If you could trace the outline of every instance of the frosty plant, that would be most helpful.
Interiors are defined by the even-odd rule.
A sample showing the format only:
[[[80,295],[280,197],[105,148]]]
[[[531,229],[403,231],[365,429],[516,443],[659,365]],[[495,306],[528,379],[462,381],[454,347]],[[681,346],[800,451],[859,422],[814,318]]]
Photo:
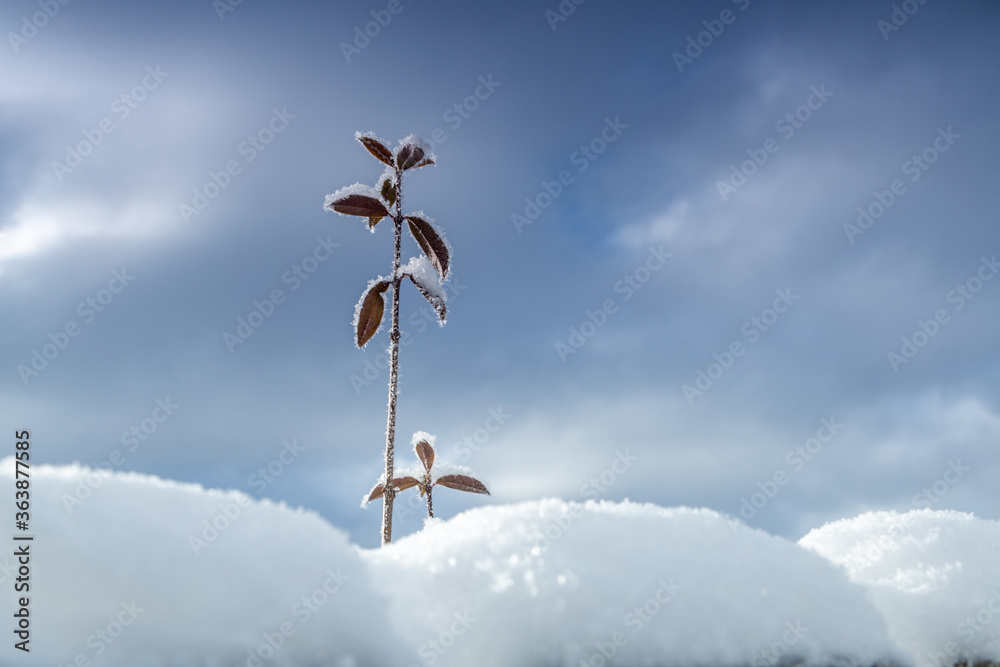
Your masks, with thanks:
[[[451,251],[443,234],[421,211],[404,216],[402,212],[403,191],[402,182],[403,174],[408,170],[434,164],[434,156],[427,154],[420,139],[412,135],[400,141],[394,152],[372,133],[356,133],[356,137],[370,153],[386,167],[375,188],[357,183],[327,196],[324,208],[341,214],[366,218],[368,229],[374,233],[376,225],[385,217],[391,218],[394,226],[394,254],[391,274],[371,280],[356,307],[353,325],[356,331],[356,344],[360,349],[380,330],[385,308],[383,294],[391,287],[390,371],[388,397],[384,476],[381,481],[384,489],[383,517],[381,528],[381,539],[383,546],[391,541],[393,501],[397,487],[393,477],[399,343],[399,293],[402,280],[407,277],[431,304],[443,326],[446,316],[446,295],[441,284],[448,277]],[[411,258],[406,265],[401,265],[402,230],[404,222],[423,252],[421,256]]]
[[[395,493],[413,487],[417,487],[421,495],[426,497],[428,517],[433,518],[432,489],[437,485],[468,492],[489,495],[489,491],[483,483],[465,472],[472,472],[462,468],[452,467],[454,472],[435,476],[434,468],[435,456],[433,445],[435,437],[423,432],[417,432],[412,439],[414,449],[423,467],[423,471],[415,470],[416,476],[406,475],[392,478],[392,486]],[[380,481],[372,490],[366,499],[365,504],[384,496],[386,485]]]

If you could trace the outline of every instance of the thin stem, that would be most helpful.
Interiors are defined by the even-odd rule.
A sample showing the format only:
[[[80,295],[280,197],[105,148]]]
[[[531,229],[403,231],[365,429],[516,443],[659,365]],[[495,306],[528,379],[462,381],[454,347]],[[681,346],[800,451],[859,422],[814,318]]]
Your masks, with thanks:
[[[401,281],[399,270],[401,262],[402,212],[402,172],[397,168],[395,176],[396,194],[396,213],[393,217],[394,227],[394,247],[392,293],[392,308],[390,338],[390,367],[385,456],[385,477],[383,513],[381,532],[383,546],[391,542],[392,534],[392,515],[395,492],[393,485],[394,447],[397,394],[399,343],[400,338],[399,325],[399,296]]]
[[[432,485],[427,485],[426,488],[427,508],[428,512],[428,517],[433,518],[432,492]]]

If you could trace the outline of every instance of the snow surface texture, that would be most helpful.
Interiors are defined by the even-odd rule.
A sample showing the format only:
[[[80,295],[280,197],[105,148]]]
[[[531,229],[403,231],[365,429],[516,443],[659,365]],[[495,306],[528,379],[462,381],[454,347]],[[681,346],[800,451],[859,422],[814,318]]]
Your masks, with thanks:
[[[411,276],[427,292],[442,302],[447,302],[447,294],[439,279],[437,272],[425,255],[418,255],[410,258],[407,264],[401,265],[398,272],[398,276]]]
[[[997,582],[999,525],[958,513],[919,513],[878,563],[845,571],[832,563],[849,560],[861,544],[877,543],[892,515],[869,515],[825,527],[802,540],[809,548],[751,529],[713,511],[623,503],[572,503],[550,500],[480,507],[446,521],[430,520],[423,530],[381,550],[362,550],[316,514],[230,492],[222,492],[131,473],[108,473],[77,466],[32,468],[32,653],[17,658],[16,665],[196,666],[437,665],[572,666],[589,665],[768,666],[802,658],[815,665],[892,663],[920,666],[928,629],[951,630],[964,614],[988,608],[990,587]],[[13,460],[0,460],[0,511],[11,517]],[[998,657],[992,626],[978,634],[979,657]],[[14,556],[0,556],[0,585],[12,587]],[[15,600],[4,594],[0,612],[11,620]]]
[[[910,651],[919,667],[940,667],[964,660],[997,659],[1000,655],[1000,522],[977,519],[966,513],[922,509],[903,514],[892,512],[872,512],[853,519],[838,521],[812,531],[800,541],[801,545],[843,566],[852,580],[868,586],[875,604],[887,620],[891,638]]]

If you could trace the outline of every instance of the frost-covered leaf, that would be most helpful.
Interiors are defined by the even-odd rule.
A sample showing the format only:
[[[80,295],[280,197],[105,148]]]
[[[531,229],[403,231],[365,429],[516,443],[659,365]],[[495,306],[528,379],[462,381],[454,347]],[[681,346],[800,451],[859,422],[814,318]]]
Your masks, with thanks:
[[[413,477],[406,476],[402,477],[394,478],[393,482],[393,486],[398,492],[412,487],[420,485],[420,481]]]
[[[436,480],[435,484],[462,491],[489,495],[489,491],[483,483],[476,479],[466,475],[451,474],[441,476]]]
[[[370,231],[374,231],[374,228],[383,217],[381,216],[371,216],[368,220],[368,228]]]
[[[376,217],[380,218],[388,215],[388,211],[382,202],[373,197],[359,194],[352,194],[333,201],[329,203],[329,208],[341,214],[365,217]]]
[[[352,215],[364,217],[383,216],[388,215],[388,211],[379,199],[380,193],[370,186],[360,183],[356,183],[340,189],[334,193],[326,196],[324,204],[324,210],[339,212],[344,215]]]
[[[427,440],[421,440],[415,444],[414,448],[417,455],[424,467],[426,471],[430,471],[433,465],[435,457],[435,453],[433,448]]]
[[[359,348],[363,347],[368,341],[379,329],[383,318],[384,310],[384,301],[382,294],[388,289],[390,282],[380,278],[370,282],[368,287],[356,306],[355,317],[353,324],[356,330],[356,343]]]
[[[441,326],[445,323],[447,311],[445,303],[447,298],[444,290],[438,279],[436,271],[427,258],[423,256],[411,258],[407,265],[400,267],[398,274],[409,278],[428,301],[438,314]]]
[[[414,167],[424,160],[425,154],[424,150],[420,147],[412,144],[406,144],[400,148],[396,156],[396,164],[399,169],[403,171]]]
[[[380,483],[373,488],[365,501],[364,505],[365,504],[369,503],[378,498],[381,498],[384,494],[384,484]]]
[[[431,222],[415,215],[406,216],[410,231],[431,263],[435,268],[443,281],[449,273],[450,251],[447,242]]]
[[[414,168],[418,168],[429,165],[434,165],[435,163],[434,159],[430,158],[426,158],[412,167]]]
[[[390,207],[394,205],[396,200],[396,188],[392,180],[388,178],[383,178],[380,190],[382,198],[388,203]]]
[[[376,159],[388,165],[392,166],[392,152],[372,133],[363,133],[358,132],[355,136]]]

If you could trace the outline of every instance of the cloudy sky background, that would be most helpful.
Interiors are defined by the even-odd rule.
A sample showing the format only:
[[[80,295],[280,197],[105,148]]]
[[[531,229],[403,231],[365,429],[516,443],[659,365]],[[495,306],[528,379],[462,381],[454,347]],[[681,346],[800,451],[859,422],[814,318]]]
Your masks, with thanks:
[[[947,295],[1000,251],[996,218],[1000,8],[993,1],[926,2],[890,33],[891,3],[845,2],[585,3],[556,23],[554,2],[410,2],[348,61],[343,49],[388,3],[283,3],[247,0],[225,13],[208,0],[165,3],[71,2],[34,31],[24,26],[40,5],[18,0],[0,9],[4,40],[0,57],[0,285],[3,425],[33,431],[35,462],[99,464],[121,450],[119,469],[227,488],[314,509],[365,545],[375,545],[380,512],[357,504],[381,470],[387,372],[368,369],[388,342],[384,332],[361,352],[352,346],[352,308],[369,279],[389,271],[392,229],[322,211],[323,196],[356,181],[374,184],[382,169],[352,137],[367,129],[394,142],[412,132],[429,139],[438,127],[437,166],[410,172],[404,186],[408,210],[423,209],[446,230],[455,251],[449,321],[428,327],[419,293],[404,289],[401,316],[413,342],[402,350],[398,432],[406,463],[410,433],[424,429],[439,437],[439,456],[469,464],[493,485],[491,499],[442,493],[435,504],[443,517],[473,505],[551,496],[575,499],[626,450],[635,460],[599,497],[707,507],[732,514],[780,470],[786,482],[746,523],[795,539],[823,522],[873,509],[911,509],[922,490],[936,488],[933,505],[999,518],[1000,365],[997,356],[1000,280],[986,281],[960,311]],[[277,288],[287,300],[232,353],[222,337]],[[724,202],[716,184],[772,137],[779,149]],[[898,178],[906,189],[873,225],[850,242],[844,228]],[[737,340],[746,350],[703,394],[688,401],[682,390]],[[888,357],[942,308],[948,319],[915,357],[894,371]],[[133,452],[120,439],[167,397],[180,407]],[[249,478],[293,439],[305,450],[260,494]],[[203,210],[186,221],[180,210],[231,160],[241,169]],[[294,292],[281,277],[317,249],[318,238],[340,245]],[[752,343],[743,326],[772,306],[777,290],[791,290],[795,304]],[[573,179],[529,226],[511,221],[565,169]],[[18,371],[71,321],[80,329],[36,377]],[[561,355],[557,349],[610,298],[614,311],[578,351]],[[53,167],[105,119],[113,130],[69,173]],[[726,9],[730,23],[680,72],[675,57]],[[78,308],[123,270],[134,277],[92,321]],[[843,427],[801,468],[785,455],[816,435],[824,418]],[[903,169],[949,128],[958,137],[915,182]],[[645,264],[652,248],[672,254],[628,300],[616,284]],[[775,123],[807,102],[813,88],[832,93],[789,138]],[[240,145],[271,123],[276,109],[289,121],[250,162]],[[599,137],[609,121],[625,129],[582,171],[578,150]],[[416,513],[397,518],[397,535],[420,527]],[[510,416],[484,439],[491,409]],[[481,78],[497,83],[486,99],[472,101]],[[478,435],[481,446],[468,458],[455,445]],[[147,83],[125,118],[119,101]],[[448,110],[466,102],[465,119]]]

